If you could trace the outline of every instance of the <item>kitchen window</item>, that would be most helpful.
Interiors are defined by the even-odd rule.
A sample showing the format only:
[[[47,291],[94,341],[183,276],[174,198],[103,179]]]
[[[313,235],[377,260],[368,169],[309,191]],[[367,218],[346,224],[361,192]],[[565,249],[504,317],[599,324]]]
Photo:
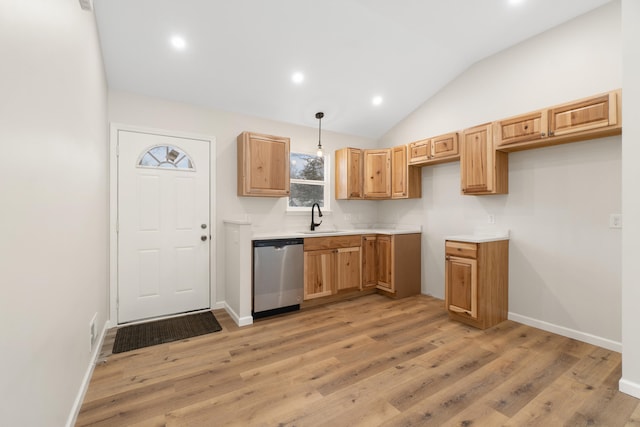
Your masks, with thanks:
[[[330,191],[329,180],[329,162],[327,158],[311,154],[292,152],[290,154],[290,195],[288,201],[288,211],[299,211],[308,212],[314,203],[318,203],[323,210],[329,210]]]

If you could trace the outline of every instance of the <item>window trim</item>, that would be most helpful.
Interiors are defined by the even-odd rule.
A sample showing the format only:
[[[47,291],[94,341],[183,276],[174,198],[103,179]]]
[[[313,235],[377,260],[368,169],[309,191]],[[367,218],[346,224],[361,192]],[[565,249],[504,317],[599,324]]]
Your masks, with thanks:
[[[326,154],[323,155],[324,163],[324,181],[307,180],[301,179],[290,178],[290,184],[324,185],[325,189],[324,194],[323,207],[321,207],[323,213],[327,212],[331,212],[331,208],[330,204],[331,198],[331,186],[330,163],[330,158]],[[289,205],[290,201],[290,197],[287,197],[286,210],[287,213],[308,213],[311,211],[311,207],[293,207]],[[316,156],[316,154],[305,151],[290,151],[290,159],[293,154],[302,154],[312,156]]]

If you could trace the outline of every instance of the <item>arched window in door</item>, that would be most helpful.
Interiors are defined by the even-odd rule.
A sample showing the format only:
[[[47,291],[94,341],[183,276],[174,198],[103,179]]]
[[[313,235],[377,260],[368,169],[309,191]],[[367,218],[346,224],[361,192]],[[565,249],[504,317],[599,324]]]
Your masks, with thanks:
[[[187,170],[195,171],[195,166],[189,155],[179,148],[174,146],[163,145],[159,145],[150,148],[138,159],[138,167],[174,169]]]

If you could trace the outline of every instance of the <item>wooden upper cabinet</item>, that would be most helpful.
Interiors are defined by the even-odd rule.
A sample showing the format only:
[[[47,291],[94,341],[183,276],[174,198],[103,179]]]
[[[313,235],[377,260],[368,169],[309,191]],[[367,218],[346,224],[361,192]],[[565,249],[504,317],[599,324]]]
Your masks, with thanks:
[[[496,149],[507,152],[516,151],[573,142],[614,135],[618,135],[622,132],[620,111],[621,103],[621,89],[611,92],[529,113],[498,121],[494,123]]]
[[[421,165],[427,163],[430,158],[431,152],[431,139],[423,139],[425,140],[416,141],[409,144],[409,164],[416,165]]]
[[[363,192],[363,151],[356,148],[343,148],[335,151],[335,195],[336,199],[361,199],[364,197]]]
[[[237,156],[238,164],[237,191],[239,196],[286,197],[290,195],[290,170],[289,166],[290,156],[290,138],[246,132],[242,132],[237,139]]]
[[[495,122],[494,128],[496,133],[496,146],[501,146],[526,141],[534,141],[548,136],[548,116],[546,110],[541,110],[535,112]]]
[[[364,151],[364,197],[371,199],[391,198],[391,149],[370,149]]]
[[[454,132],[436,137],[431,139],[431,160],[437,160],[448,159],[455,160],[459,158],[459,150],[458,133]]]
[[[494,150],[492,124],[487,124],[464,130],[462,137],[461,162],[461,186],[463,194],[505,194],[508,190],[508,160],[507,153],[499,152]]]
[[[551,136],[560,136],[569,133],[592,130],[617,124],[617,92],[611,92],[611,93],[577,102],[553,108],[549,110],[549,132]]]
[[[391,149],[391,157],[392,161],[391,172],[392,176],[391,181],[392,191],[391,198],[417,198],[421,197],[421,185],[422,181],[421,170],[416,167],[408,165],[407,145],[400,145]]]
[[[424,165],[441,163],[458,160],[460,155],[459,148],[459,137],[458,132],[451,133],[428,139],[413,142],[409,144],[409,157],[408,164],[416,166],[424,166]]]

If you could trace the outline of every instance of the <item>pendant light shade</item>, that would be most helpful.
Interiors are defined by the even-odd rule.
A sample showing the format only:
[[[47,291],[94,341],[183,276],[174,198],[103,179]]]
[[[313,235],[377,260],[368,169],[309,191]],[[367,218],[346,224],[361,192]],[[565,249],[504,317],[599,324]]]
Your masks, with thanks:
[[[324,116],[324,112],[317,112],[315,116],[319,121],[319,138],[317,148],[317,153],[316,153],[318,157],[323,157],[323,150],[321,142],[321,121]]]

